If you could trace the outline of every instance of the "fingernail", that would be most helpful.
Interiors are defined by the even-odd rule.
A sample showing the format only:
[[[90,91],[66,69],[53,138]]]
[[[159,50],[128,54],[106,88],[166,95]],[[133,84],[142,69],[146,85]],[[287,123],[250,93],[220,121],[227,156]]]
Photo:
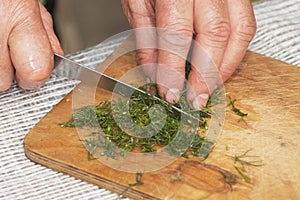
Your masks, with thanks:
[[[171,88],[171,90],[170,88],[166,94],[166,101],[172,104],[174,104],[178,102],[180,97],[180,93],[179,89],[175,88]]]
[[[212,92],[213,92],[218,89],[218,85],[216,85],[213,90]]]
[[[146,77],[146,83],[147,85],[152,83],[151,79],[149,78],[151,77]]]
[[[146,80],[146,88],[147,92],[153,95],[156,95],[157,94],[157,90],[155,86],[155,85],[151,79],[152,78],[147,77]]]
[[[206,106],[206,105],[208,101],[209,95],[207,94],[201,94],[197,96],[193,101],[193,109],[198,110],[199,110]]]

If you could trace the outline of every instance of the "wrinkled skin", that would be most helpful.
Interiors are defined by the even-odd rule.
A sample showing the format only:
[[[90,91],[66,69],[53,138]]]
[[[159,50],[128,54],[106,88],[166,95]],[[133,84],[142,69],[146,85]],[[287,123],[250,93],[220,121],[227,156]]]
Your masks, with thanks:
[[[35,89],[43,85],[50,75],[53,68],[53,51],[59,54],[63,54],[61,47],[52,27],[52,20],[50,15],[38,0],[1,0],[0,3],[0,92],[9,89],[15,77],[19,85],[19,86],[25,89]]]
[[[183,52],[187,54],[193,34],[195,32],[195,40],[207,53],[219,72],[222,82],[227,80],[233,73],[243,58],[250,42],[254,37],[256,30],[256,23],[252,6],[250,0],[137,0],[121,0],[123,10],[132,28],[155,27],[171,30],[190,39],[185,41],[175,40],[171,41],[170,37],[165,36],[157,32],[157,37],[153,37],[153,33],[146,35],[143,39],[143,34],[136,34],[137,46],[146,41],[149,42],[158,43],[158,49],[139,49],[137,53],[139,62],[144,68],[145,75],[152,81],[158,82],[158,91],[161,97],[170,103],[176,103],[183,86],[184,79],[175,75],[170,71],[175,71],[183,76],[185,72],[185,60],[179,56],[163,50],[159,50],[166,40],[170,42],[178,41],[177,46],[184,50]],[[195,47],[192,53],[192,69],[189,75],[188,80],[189,87],[187,91],[187,99],[193,109],[200,109],[205,106],[210,95],[219,83],[218,83],[209,66],[203,69],[198,69],[209,63],[208,58],[201,56],[200,50]],[[169,69],[157,67],[161,64],[165,65]],[[156,66],[148,63],[157,63],[160,64]]]

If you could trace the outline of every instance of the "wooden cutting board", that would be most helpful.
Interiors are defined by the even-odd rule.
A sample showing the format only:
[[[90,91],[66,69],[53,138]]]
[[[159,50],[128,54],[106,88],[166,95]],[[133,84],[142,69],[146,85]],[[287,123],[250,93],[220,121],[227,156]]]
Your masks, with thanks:
[[[194,158],[190,159],[181,158],[169,166],[154,172],[144,173],[142,177],[143,184],[128,188],[128,184],[136,183],[136,174],[119,171],[106,166],[97,160],[88,160],[88,153],[74,128],[62,128],[58,124],[71,118],[72,110],[72,92],[68,95],[31,130],[24,140],[25,152],[28,158],[37,163],[115,192],[134,199],[300,199],[300,68],[251,52],[247,52],[242,64],[233,76],[225,85],[225,90],[233,99],[237,99],[236,106],[248,114],[244,121],[239,121],[239,117],[232,112],[229,107],[225,120],[224,129],[214,149],[207,159]],[[106,73],[118,78],[126,71],[136,65],[134,51],[117,59],[112,63]],[[245,164],[242,176],[235,167],[241,167],[240,162],[235,162],[234,157],[245,153],[249,150],[246,157],[237,157],[245,161],[261,161],[263,165],[257,167]],[[106,93],[102,91],[97,91],[96,101],[104,100]],[[114,54],[98,69],[102,70],[105,65],[115,59]]]

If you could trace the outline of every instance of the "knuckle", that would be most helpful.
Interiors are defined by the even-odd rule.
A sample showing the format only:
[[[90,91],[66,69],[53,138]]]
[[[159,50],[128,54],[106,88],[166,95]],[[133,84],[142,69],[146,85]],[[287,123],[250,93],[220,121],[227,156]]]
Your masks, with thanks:
[[[188,51],[191,44],[193,32],[191,28],[185,27],[180,24],[181,28],[178,28],[177,24],[173,24],[167,26],[162,29],[157,30],[159,43],[160,48],[164,48],[161,50],[165,50],[176,54],[185,57]]]
[[[174,36],[178,35],[188,37],[192,37],[193,31],[192,32],[193,28],[192,23],[187,19],[178,19],[178,20],[170,22],[164,24],[160,27],[158,27],[162,29],[163,30],[167,30],[160,33],[162,33],[166,35],[166,36],[170,36],[174,35]]]
[[[157,54],[157,50],[151,49],[139,49],[141,50],[137,50],[136,54],[137,60],[139,64],[143,64],[154,63],[156,60]]]
[[[220,73],[224,81],[225,81],[234,74],[237,69],[239,65],[239,63],[237,62],[235,62],[230,64],[226,63],[223,63],[220,69]]]
[[[155,15],[153,1],[144,1],[126,0],[128,1],[122,0],[121,3],[123,12],[129,23],[134,28],[147,26],[155,23]]]
[[[33,1],[15,1],[15,3],[12,3],[11,7],[9,8],[10,16],[9,22],[11,26],[12,29],[24,29],[37,24],[35,23],[39,20],[40,14],[39,16],[40,12],[39,9],[38,4]]]
[[[240,40],[248,42],[250,42],[253,38],[256,32],[257,27],[256,26],[256,22],[254,18],[250,17],[245,17],[241,18],[236,27],[233,34]]]
[[[10,6],[13,18],[14,17],[16,17],[20,19],[24,20],[30,17],[30,15],[38,10],[38,6],[33,2],[35,1],[14,1]]]
[[[208,40],[212,42],[222,43],[227,42],[230,36],[231,29],[230,25],[228,21],[222,18],[214,18],[205,25],[204,26],[202,32],[203,36],[204,34]]]
[[[231,68],[233,69],[228,69],[221,71],[222,78],[223,77],[226,79],[230,77],[235,71],[236,68]],[[226,81],[225,79],[224,81]]]

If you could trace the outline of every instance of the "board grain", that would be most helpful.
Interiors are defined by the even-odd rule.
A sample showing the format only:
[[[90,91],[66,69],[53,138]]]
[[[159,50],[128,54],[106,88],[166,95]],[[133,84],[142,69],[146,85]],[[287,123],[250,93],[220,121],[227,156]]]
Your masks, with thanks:
[[[167,167],[154,172],[143,173],[142,180],[144,184],[128,188],[128,184],[135,183],[136,174],[119,171],[111,168],[96,160],[88,160],[87,152],[74,128],[62,128],[58,124],[71,118],[72,112],[72,91],[26,135],[24,142],[25,152],[28,158],[35,162],[55,170],[59,171],[133,199],[300,199],[300,78],[300,69],[296,67],[280,61],[251,52],[247,52],[243,62],[233,76],[225,85],[226,94],[233,99],[237,99],[236,106],[249,115],[242,121],[228,108],[222,133],[215,147],[207,159],[193,158],[189,159],[181,158]],[[105,72],[117,78],[124,72],[136,65],[135,53],[131,52],[117,59],[113,55],[97,69],[103,71],[105,65],[115,60]],[[257,167],[245,165],[246,174],[251,180],[247,183],[234,167],[234,160],[232,156],[241,155],[250,149],[247,155],[253,156],[244,159],[260,160],[264,165]],[[106,91],[98,91],[94,102],[104,100],[106,95]]]

